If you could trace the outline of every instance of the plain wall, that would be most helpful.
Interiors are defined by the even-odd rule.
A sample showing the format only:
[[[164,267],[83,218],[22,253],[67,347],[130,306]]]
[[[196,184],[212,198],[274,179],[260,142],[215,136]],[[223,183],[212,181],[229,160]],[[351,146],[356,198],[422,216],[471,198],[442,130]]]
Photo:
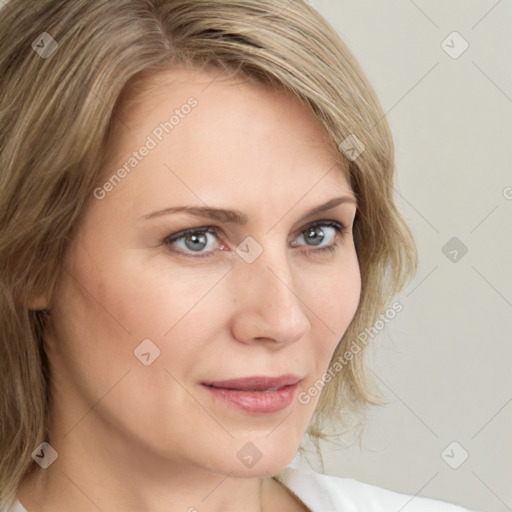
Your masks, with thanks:
[[[353,478],[401,492],[447,500],[478,510],[501,512],[512,510],[512,65],[512,2],[500,1],[414,1],[313,0],[309,2],[328,19],[356,56],[379,96],[396,141],[397,201],[414,234],[421,259],[417,276],[397,298],[404,307],[374,340],[373,370],[389,405],[371,409],[361,448],[356,443],[348,448],[323,443],[326,473]],[[469,43],[468,49],[454,59],[440,45],[455,30]],[[454,55],[464,47],[453,35],[445,44]],[[299,464],[319,470],[318,460],[311,454]],[[466,451],[468,458],[459,465]]]

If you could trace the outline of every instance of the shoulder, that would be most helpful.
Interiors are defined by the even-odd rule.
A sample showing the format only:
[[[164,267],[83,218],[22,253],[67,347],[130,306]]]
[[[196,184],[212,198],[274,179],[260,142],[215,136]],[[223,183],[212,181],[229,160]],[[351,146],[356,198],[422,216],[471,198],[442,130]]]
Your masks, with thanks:
[[[27,512],[27,511],[21,504],[17,499],[10,507],[6,506],[0,506],[0,512]]]
[[[398,493],[382,488],[351,479],[337,477],[316,473],[309,473],[305,471],[289,467],[275,477],[288,488],[298,497],[314,512],[355,512],[363,510],[367,512],[383,512],[400,510],[402,512],[472,512],[463,507],[442,501]]]
[[[28,512],[22,505],[16,497],[8,499],[0,500],[0,512]],[[19,486],[18,489],[19,491]]]

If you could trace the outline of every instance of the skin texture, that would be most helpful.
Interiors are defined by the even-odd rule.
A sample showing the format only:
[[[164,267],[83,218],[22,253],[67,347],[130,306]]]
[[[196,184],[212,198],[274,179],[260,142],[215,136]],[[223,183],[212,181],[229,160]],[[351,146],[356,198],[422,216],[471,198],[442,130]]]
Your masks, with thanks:
[[[35,297],[32,306],[50,309],[46,348],[51,367],[53,403],[50,445],[60,454],[54,464],[24,482],[17,497],[28,510],[77,511],[239,511],[306,510],[272,477],[291,463],[319,398],[315,396],[306,406],[296,399],[284,410],[269,414],[250,414],[211,398],[200,382],[258,375],[276,376],[293,373],[301,377],[297,393],[307,390],[327,369],[331,356],[357,309],[362,284],[351,230],[357,204],[348,202],[306,218],[306,212],[338,196],[354,196],[334,150],[315,117],[294,98],[249,81],[219,80],[218,74],[180,69],[163,73],[141,84],[142,97],[132,92],[117,117],[101,187],[172,113],[193,96],[198,104],[159,142],[141,161],[100,200],[93,196],[73,236],[55,298]],[[142,216],[179,204],[241,210],[249,219],[244,226],[178,213],[147,219]],[[218,234],[207,234],[199,258],[182,239],[169,246],[164,239],[184,229],[218,226]],[[304,231],[312,223],[329,219],[346,226],[344,233],[325,226],[316,229],[325,237],[318,247]],[[143,339],[150,339],[161,352],[147,367],[133,353]],[[249,236],[259,244],[263,252],[250,264],[234,250]],[[236,453],[250,441],[263,456],[252,468],[243,465]],[[317,250],[338,242],[334,252]]]

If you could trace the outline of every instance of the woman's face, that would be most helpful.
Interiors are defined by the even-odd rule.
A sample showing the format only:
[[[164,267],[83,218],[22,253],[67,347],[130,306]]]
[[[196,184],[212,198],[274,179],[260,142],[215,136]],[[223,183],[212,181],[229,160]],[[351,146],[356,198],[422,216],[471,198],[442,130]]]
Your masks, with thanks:
[[[360,297],[360,272],[351,230],[356,210],[355,198],[330,142],[323,135],[317,120],[297,100],[250,82],[212,82],[216,75],[175,69],[143,85],[152,88],[135,102],[123,103],[109,148],[110,154],[103,176],[74,234],[55,299],[51,304],[46,346],[52,369],[54,443],[76,447],[85,458],[90,454],[141,468],[168,467],[174,463],[182,471],[194,468],[231,476],[264,476],[277,473],[292,460],[312,415],[319,396],[304,404],[296,397],[321,378],[339,341],[354,316]],[[277,377],[291,374],[291,380],[224,383],[216,391],[204,384],[249,377]],[[338,198],[350,198],[320,212],[308,212]],[[275,391],[254,391],[257,383],[263,388],[281,387]],[[218,210],[239,211],[239,217]]]

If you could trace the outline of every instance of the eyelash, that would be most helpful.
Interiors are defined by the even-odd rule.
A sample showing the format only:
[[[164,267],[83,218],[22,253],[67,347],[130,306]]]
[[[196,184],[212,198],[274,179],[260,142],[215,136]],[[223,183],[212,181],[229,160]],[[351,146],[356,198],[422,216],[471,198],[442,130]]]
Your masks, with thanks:
[[[170,246],[175,242],[184,238],[190,234],[201,234],[210,233],[218,236],[220,229],[215,226],[206,226],[204,227],[194,228],[186,230],[170,235],[164,239],[164,244]],[[323,221],[318,221],[308,225],[300,231],[299,236],[304,234],[310,229],[320,227],[331,227],[336,230],[338,235],[346,231],[346,226],[336,221],[328,220]],[[333,253],[335,252],[339,242],[338,237],[335,237],[335,242],[330,245],[316,249],[307,250],[301,252],[310,253]],[[196,254],[179,251],[172,251],[178,254],[186,257],[195,258],[204,258],[211,257],[212,251],[201,254],[200,253]]]

